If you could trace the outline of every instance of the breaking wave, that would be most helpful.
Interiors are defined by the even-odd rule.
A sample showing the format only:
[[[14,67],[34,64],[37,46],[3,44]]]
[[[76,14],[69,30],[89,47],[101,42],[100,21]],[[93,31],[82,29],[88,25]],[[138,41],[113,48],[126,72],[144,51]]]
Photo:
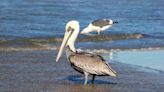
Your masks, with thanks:
[[[134,46],[134,44],[130,42],[128,42],[128,40],[132,40],[133,38],[134,42],[136,39],[136,43],[142,39],[149,37],[151,37],[150,36],[143,34],[137,33],[133,33],[135,34],[116,34],[100,35],[84,36],[84,35],[79,37],[77,40],[77,43],[78,47],[84,47],[84,50],[92,51],[97,52],[108,52],[112,50],[114,50],[116,51],[129,49],[133,50],[138,49],[142,50],[144,49],[148,50],[153,49],[159,49],[163,48],[164,45],[163,44],[161,45],[157,44],[153,45],[148,46],[150,45],[138,46],[141,44],[136,44],[136,46]],[[55,50],[59,49],[60,44],[63,38],[61,37],[52,37],[48,38],[25,38],[21,39],[9,40],[1,39],[0,42],[0,50],[11,51],[28,50]],[[110,42],[110,41],[114,43],[118,43],[120,44],[113,44],[109,43],[108,46],[109,44],[111,45],[107,47],[105,42]],[[120,42],[125,41],[128,46],[121,44],[126,44]],[[92,43],[90,44],[88,46],[88,43]],[[117,45],[117,47],[115,46]]]

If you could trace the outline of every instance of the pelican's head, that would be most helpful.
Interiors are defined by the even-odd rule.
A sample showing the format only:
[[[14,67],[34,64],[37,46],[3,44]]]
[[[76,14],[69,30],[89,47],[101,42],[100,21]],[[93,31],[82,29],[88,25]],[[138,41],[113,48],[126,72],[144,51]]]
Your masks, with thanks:
[[[57,62],[58,62],[61,56],[65,46],[69,46],[69,47],[74,53],[76,50],[74,44],[75,41],[79,33],[80,27],[79,22],[75,20],[72,20],[68,22],[65,27],[66,32],[65,33],[62,43],[57,56],[56,61]]]
[[[76,20],[72,20],[68,22],[65,27],[66,32],[70,31],[72,29],[77,31],[77,29],[78,31],[80,26],[78,21]]]

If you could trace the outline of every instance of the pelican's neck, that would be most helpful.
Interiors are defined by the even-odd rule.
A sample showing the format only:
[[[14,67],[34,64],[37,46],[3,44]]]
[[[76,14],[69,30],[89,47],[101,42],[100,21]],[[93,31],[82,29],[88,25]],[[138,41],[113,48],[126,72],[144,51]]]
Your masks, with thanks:
[[[74,43],[73,44],[69,44],[68,46],[71,51],[76,52],[76,49]]]
[[[78,36],[80,28],[79,28],[75,30],[74,30],[71,36],[68,41],[67,45],[69,46],[70,50],[73,50],[71,51],[76,52],[76,49],[74,44]]]

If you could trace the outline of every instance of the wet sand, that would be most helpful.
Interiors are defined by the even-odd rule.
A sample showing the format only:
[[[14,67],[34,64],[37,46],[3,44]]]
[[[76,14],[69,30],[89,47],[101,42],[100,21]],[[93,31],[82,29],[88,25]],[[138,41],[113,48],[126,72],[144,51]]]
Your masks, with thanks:
[[[143,70],[147,68],[126,64],[114,61],[111,62],[112,67],[119,73],[118,77],[115,78],[107,76],[108,77],[96,77],[95,83],[93,86],[89,80],[89,85],[85,86],[83,84],[84,80],[84,76],[80,74],[71,68],[67,61],[66,60],[64,55],[60,62],[58,63],[55,62],[56,53],[57,54],[55,50],[24,50],[20,51],[0,51],[0,92],[162,92],[164,88],[164,72],[156,70],[150,69],[149,68],[150,72]]]

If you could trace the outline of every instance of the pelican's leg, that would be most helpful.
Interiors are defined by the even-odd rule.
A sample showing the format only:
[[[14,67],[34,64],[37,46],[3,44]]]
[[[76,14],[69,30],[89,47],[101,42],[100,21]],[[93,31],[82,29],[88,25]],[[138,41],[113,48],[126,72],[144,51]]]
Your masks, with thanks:
[[[90,75],[86,72],[84,72],[85,77],[85,81],[84,84],[86,85],[88,82],[88,75]]]
[[[93,75],[92,80],[92,84],[94,84],[95,76],[97,75]]]

